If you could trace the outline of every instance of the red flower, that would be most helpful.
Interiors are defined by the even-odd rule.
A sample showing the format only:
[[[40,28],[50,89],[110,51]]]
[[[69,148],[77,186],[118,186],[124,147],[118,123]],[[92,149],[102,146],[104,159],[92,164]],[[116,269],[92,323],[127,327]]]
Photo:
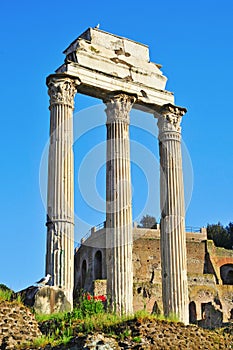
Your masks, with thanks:
[[[102,295],[97,295],[99,296],[94,296],[94,299],[100,301],[105,302],[107,300],[106,296]]]
[[[102,295],[94,296],[94,297],[92,296],[88,293],[83,295],[86,296],[87,300],[91,300],[94,299],[96,301],[100,301],[105,302],[107,300],[106,296]]]

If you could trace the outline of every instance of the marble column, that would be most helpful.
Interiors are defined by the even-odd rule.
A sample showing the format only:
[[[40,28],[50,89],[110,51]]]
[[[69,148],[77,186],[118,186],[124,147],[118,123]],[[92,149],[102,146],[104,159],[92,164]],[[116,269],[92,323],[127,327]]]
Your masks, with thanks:
[[[167,317],[170,313],[177,315],[180,321],[188,324],[189,320],[188,301],[187,267],[186,250],[185,213],[185,210],[181,146],[181,129],[180,125],[182,117],[186,112],[185,108],[178,107],[171,104],[163,105],[158,114],[159,141],[161,174],[160,179],[160,194],[161,216],[161,253],[162,275],[162,290],[164,313]]]
[[[48,181],[47,204],[47,241],[46,264],[46,273],[51,274],[51,286],[62,287],[72,308],[73,302],[74,264],[74,183],[73,179],[74,175],[73,152],[73,120],[74,98],[76,91],[76,86],[74,81],[67,77],[51,75],[47,78],[48,92],[50,99],[50,141],[48,165]]]
[[[106,175],[106,234],[107,256],[107,292],[112,309],[119,314],[129,314],[133,313],[133,277],[132,254],[132,210],[131,187],[130,154],[129,129],[130,118],[129,113],[136,98],[119,92],[118,94],[109,96],[105,101],[107,118],[106,127],[107,125],[107,152]]]

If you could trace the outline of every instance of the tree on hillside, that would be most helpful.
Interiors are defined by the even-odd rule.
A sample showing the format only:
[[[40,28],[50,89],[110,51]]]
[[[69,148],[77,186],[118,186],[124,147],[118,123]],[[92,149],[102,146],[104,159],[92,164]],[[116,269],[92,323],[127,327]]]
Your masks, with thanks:
[[[233,249],[233,222],[231,222],[227,225],[229,226],[226,226],[226,231],[227,229],[230,239],[231,249]]]
[[[207,238],[213,240],[216,246],[218,247],[222,247],[228,249],[232,249],[232,244],[230,232],[232,229],[232,235],[233,233],[233,225],[231,222],[228,227],[224,227],[219,221],[218,224],[208,224],[207,227]]]
[[[145,228],[156,228],[156,224],[157,224],[156,218],[147,214],[148,215],[143,216],[141,220],[140,221],[140,225],[138,225],[138,227]]]

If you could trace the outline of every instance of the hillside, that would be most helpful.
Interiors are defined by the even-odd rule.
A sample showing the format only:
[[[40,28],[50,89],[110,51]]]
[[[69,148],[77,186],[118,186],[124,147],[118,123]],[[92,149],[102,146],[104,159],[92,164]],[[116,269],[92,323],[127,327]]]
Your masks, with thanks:
[[[219,349],[233,349],[233,328],[229,326],[224,329],[212,331],[202,329],[195,326],[185,326],[180,323],[164,321],[148,318],[137,318],[120,324],[101,331],[96,330],[87,335],[76,334],[68,344],[63,346],[53,347],[54,350],[68,349],[72,350],[91,349],[101,350],[108,349],[157,349],[170,350],[187,349],[191,350],[204,349],[208,350]],[[45,349],[51,349],[49,346]]]
[[[161,349],[166,350],[187,349],[191,350],[202,349],[233,349],[233,324],[229,324],[224,328],[213,330],[205,330],[194,325],[186,326],[180,323],[159,319],[153,316],[142,313],[130,319],[121,319],[115,315],[108,314],[97,308],[99,303],[87,301],[85,305],[85,316],[84,313],[84,308],[75,310],[71,313],[62,314],[53,316],[36,321],[35,316],[30,310],[17,301],[10,302],[5,300],[0,302],[0,349],[5,350],[28,349],[32,350],[36,349],[73,350],[79,350],[83,349],[87,350],[136,349]],[[84,316],[80,317],[82,311]],[[96,314],[93,313],[94,307]],[[86,314],[89,309],[89,315]],[[54,345],[60,343],[60,345]]]

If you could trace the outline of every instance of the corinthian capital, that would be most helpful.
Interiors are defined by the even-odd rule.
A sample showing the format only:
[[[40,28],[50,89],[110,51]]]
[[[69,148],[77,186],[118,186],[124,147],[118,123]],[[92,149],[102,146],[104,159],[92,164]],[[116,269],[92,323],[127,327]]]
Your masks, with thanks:
[[[117,94],[113,94],[108,96],[104,101],[107,107],[105,110],[107,115],[107,124],[109,124],[118,121],[124,122],[128,124],[129,124],[130,119],[129,117],[129,113],[136,99],[134,96],[131,96],[123,93],[119,93]]]
[[[182,116],[188,111],[184,108],[172,105],[173,104],[167,104],[162,106],[161,106],[159,110],[155,112],[155,116],[158,117],[158,126],[160,134],[167,131],[173,131],[180,132],[181,130],[180,124],[182,119]]]
[[[60,77],[53,76],[48,78],[47,83],[48,88],[48,93],[50,97],[50,106],[54,105],[55,104],[62,104],[67,105],[72,108],[74,108],[74,97],[77,90],[76,86],[77,86],[76,82],[73,80],[67,77]]]

